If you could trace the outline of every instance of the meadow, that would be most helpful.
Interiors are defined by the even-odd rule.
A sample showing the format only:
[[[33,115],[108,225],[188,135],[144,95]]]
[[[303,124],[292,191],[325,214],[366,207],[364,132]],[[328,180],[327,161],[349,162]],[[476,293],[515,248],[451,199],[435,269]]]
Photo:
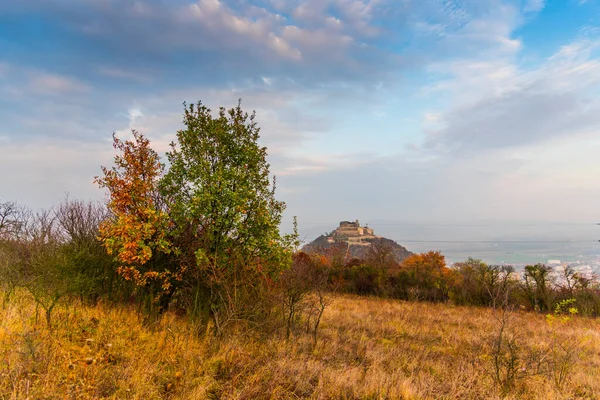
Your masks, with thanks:
[[[287,341],[283,334],[265,335],[251,331],[219,337],[199,333],[197,327],[186,318],[167,311],[157,323],[148,325],[132,306],[99,303],[95,306],[85,306],[75,302],[63,303],[56,309],[51,330],[46,326],[43,315],[25,291],[18,291],[0,306],[0,399],[405,399],[591,399],[600,398],[600,320],[577,316],[549,316],[520,310],[509,311],[422,302],[411,302],[345,295],[330,295],[316,343],[300,329]]]

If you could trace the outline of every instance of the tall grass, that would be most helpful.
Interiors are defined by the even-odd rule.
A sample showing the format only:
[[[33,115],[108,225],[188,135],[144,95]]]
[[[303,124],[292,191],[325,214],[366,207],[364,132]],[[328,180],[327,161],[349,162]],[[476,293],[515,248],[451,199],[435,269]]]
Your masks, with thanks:
[[[578,352],[567,379],[558,386],[552,376],[539,371],[519,371],[519,378],[507,393],[495,382],[492,363],[493,339],[498,331],[497,310],[437,304],[407,302],[348,296],[333,296],[322,318],[318,342],[314,343],[310,335],[299,333],[291,340],[286,340],[284,330],[279,336],[259,337],[237,335],[217,339],[210,335],[199,336],[197,328],[187,319],[168,312],[153,326],[144,325],[134,308],[102,304],[93,307],[63,302],[55,311],[52,330],[47,329],[42,315],[26,292],[20,291],[0,308],[0,399],[70,398],[155,399],[298,399],[464,399],[525,398],[548,399],[597,398],[600,394],[600,320],[575,317],[567,324],[548,324],[544,315],[517,311],[510,314],[511,323],[520,329],[516,331],[521,360],[544,355],[559,335],[564,343],[580,343],[582,351]]]

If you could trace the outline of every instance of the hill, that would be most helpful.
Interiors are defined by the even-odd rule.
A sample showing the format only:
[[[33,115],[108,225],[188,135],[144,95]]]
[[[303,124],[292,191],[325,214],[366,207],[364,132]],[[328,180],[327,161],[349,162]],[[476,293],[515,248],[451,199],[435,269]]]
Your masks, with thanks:
[[[345,259],[349,260],[353,258],[364,259],[374,252],[379,254],[384,253],[391,256],[393,260],[397,263],[402,261],[413,253],[393,240],[375,235],[373,229],[366,227],[362,227],[358,221],[353,222],[345,221],[341,221],[339,227],[329,233],[319,236],[313,241],[305,245],[302,250],[306,252],[316,252],[318,253],[327,252],[334,249],[345,254]]]

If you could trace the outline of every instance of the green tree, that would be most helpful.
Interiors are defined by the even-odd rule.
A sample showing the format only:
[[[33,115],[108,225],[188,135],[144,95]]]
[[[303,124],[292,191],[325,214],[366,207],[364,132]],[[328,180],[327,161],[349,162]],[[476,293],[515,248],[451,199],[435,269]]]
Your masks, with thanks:
[[[553,285],[553,279],[551,275],[552,270],[551,267],[541,264],[537,264],[533,265],[526,265],[523,276],[522,289],[524,294],[532,309],[544,312],[552,309],[552,305],[554,300]]]
[[[508,294],[514,283],[513,275],[515,269],[511,266],[488,265],[482,261],[477,259],[469,258],[468,260],[454,264],[453,269],[459,274],[453,289],[453,300],[460,304],[468,304],[494,307]]]
[[[260,130],[255,120],[255,113],[250,115],[241,109],[241,99],[237,106],[229,110],[221,107],[216,117],[200,102],[185,106],[184,119],[185,129],[178,131],[177,138],[167,155],[170,167],[161,184],[163,195],[170,206],[170,214],[176,230],[177,244],[181,251],[181,262],[189,266],[195,286],[190,289],[193,302],[185,307],[191,312],[206,319],[211,312],[218,329],[234,316],[239,317],[241,299],[250,287],[255,289],[275,278],[291,261],[291,242],[281,235],[278,229],[285,204],[275,199],[275,179],[271,183],[266,149],[258,144]]]

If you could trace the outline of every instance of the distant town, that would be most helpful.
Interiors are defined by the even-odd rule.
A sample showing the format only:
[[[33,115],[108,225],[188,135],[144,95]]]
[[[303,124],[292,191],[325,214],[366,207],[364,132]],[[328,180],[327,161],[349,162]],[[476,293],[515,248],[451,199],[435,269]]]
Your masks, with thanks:
[[[577,273],[582,277],[590,279],[596,276],[600,275],[600,256],[580,261],[563,261],[555,259],[550,259],[542,263],[552,268],[555,276],[560,277],[565,269],[570,267],[573,271]],[[517,272],[521,272],[527,264],[513,264]]]

